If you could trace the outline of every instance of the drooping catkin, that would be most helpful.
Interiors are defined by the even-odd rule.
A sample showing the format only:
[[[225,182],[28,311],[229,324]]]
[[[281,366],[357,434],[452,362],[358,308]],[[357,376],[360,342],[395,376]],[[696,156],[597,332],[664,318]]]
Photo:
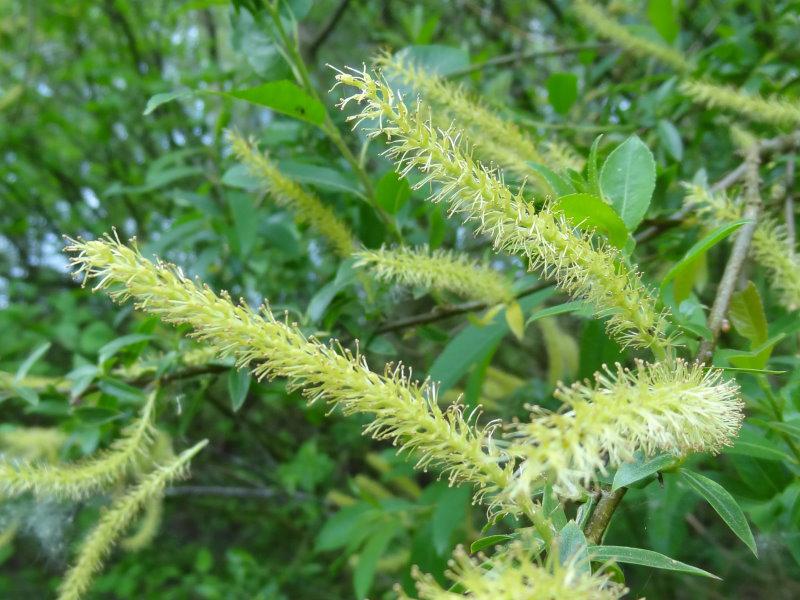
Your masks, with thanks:
[[[258,151],[253,141],[249,141],[234,131],[228,131],[227,138],[235,154],[255,177],[262,182],[277,204],[291,210],[298,222],[308,223],[312,227],[328,242],[333,250],[342,258],[348,258],[356,249],[356,243],[347,225],[339,219],[332,209],[326,205],[314,194],[307,191],[294,181],[284,175],[267,155]]]
[[[222,354],[234,356],[239,366],[248,366],[257,377],[286,377],[291,388],[302,388],[311,402],[322,399],[340,407],[345,414],[370,413],[374,418],[364,431],[377,439],[387,439],[419,455],[418,468],[439,465],[452,482],[469,482],[478,485],[477,498],[503,488],[508,481],[510,467],[502,466],[503,455],[491,438],[497,423],[481,427],[476,426],[477,410],[466,417],[458,404],[443,410],[437,404],[435,387],[415,383],[401,366],[388,367],[383,375],[372,372],[363,357],[304,336],[296,326],[280,321],[266,307],[257,313],[243,303],[234,304],[226,294],[222,297],[186,278],[179,269],[160,262],[153,264],[135,250],[110,237],[94,241],[73,241],[66,251],[73,253],[71,263],[100,289],[107,288],[112,298],[120,302],[132,296],[138,308],[158,316],[168,323],[192,325],[196,337],[212,345]]]
[[[474,600],[560,600],[568,598],[572,600],[616,600],[628,593],[624,585],[611,581],[609,573],[591,573],[579,568],[577,555],[561,564],[555,552],[543,565],[537,555],[534,544],[526,545],[517,540],[488,558],[480,554],[472,559],[460,545],[455,551],[453,559],[449,561],[446,576],[454,584],[443,588],[432,575],[422,574],[417,567],[413,571],[419,600],[452,600],[468,598]],[[398,586],[397,590],[402,600],[411,600]]]
[[[143,455],[153,439],[153,417],[156,393],[150,392],[139,417],[123,429],[121,437],[112,444],[110,448],[98,455],[73,464],[57,465],[42,463],[0,461],[0,495],[9,497],[31,492],[39,496],[47,495],[59,498],[76,500],[84,498],[105,488],[119,481],[133,464]]]
[[[680,91],[696,102],[704,104],[711,108],[719,108],[737,113],[754,121],[792,128],[800,127],[800,100],[790,100],[775,96],[769,97],[746,93],[734,87],[695,79],[688,79],[680,84]]]
[[[564,404],[557,413],[534,407],[530,421],[516,424],[508,452],[522,461],[507,492],[512,496],[529,494],[536,484],[550,478],[555,493],[566,498],[578,498],[599,474],[633,459],[638,450],[648,457],[662,451],[682,456],[692,452],[718,452],[735,438],[743,418],[743,405],[736,382],[723,379],[722,371],[675,359],[651,364],[638,361],[634,370],[623,369],[619,364],[614,370],[607,368],[595,374],[594,385],[587,382],[557,386],[554,396]]]
[[[386,154],[396,162],[398,171],[404,176],[415,168],[425,176],[415,185],[438,184],[439,188],[430,200],[449,203],[451,212],[476,223],[477,232],[489,234],[496,249],[525,256],[531,269],[553,278],[564,291],[577,298],[585,299],[598,313],[609,316],[606,329],[623,344],[652,348],[660,352],[670,344],[664,332],[666,316],[655,308],[655,301],[650,291],[645,288],[637,271],[625,265],[617,249],[604,243],[593,243],[590,233],[579,233],[562,215],[545,209],[539,212],[519,193],[512,193],[496,172],[482,165],[462,145],[459,132],[438,130],[417,110],[411,111],[381,77],[374,78],[367,71],[338,72],[337,82],[356,88],[356,92],[341,102],[342,109],[352,100],[364,105],[360,114],[350,117],[357,124],[368,120],[376,126],[369,132],[372,137],[383,135],[390,144]]]
[[[160,496],[168,483],[187,476],[189,461],[208,444],[207,440],[203,440],[179,455],[174,461],[158,467],[139,483],[132,491],[128,492],[113,503],[102,515],[99,522],[89,534],[82,544],[75,562],[66,575],[59,588],[59,600],[79,600],[88,589],[94,576],[102,567],[104,560],[110,552],[115,542],[124,531],[144,505],[152,498]]]
[[[554,170],[571,169],[578,171],[582,168],[582,161],[567,147],[556,141],[545,142],[539,147],[514,124],[501,118],[480,103],[470,98],[463,87],[455,85],[436,75],[428,72],[399,55],[383,54],[376,59],[376,63],[387,75],[397,77],[415,89],[434,109],[434,113],[441,119],[453,119],[470,134],[471,139],[476,140],[475,150],[484,160],[495,162],[521,177],[540,177],[539,173],[529,166],[528,161],[544,164]],[[437,123],[446,129],[449,123]]]
[[[796,310],[800,305],[800,259],[794,249],[789,248],[785,226],[780,224],[774,217],[762,216],[755,229],[751,245],[751,256],[770,272],[770,285],[777,290],[782,304],[789,310]],[[713,193],[703,186],[687,185],[686,203],[697,206],[698,214],[710,225],[716,226],[743,218],[743,206],[736,204],[723,193]]]
[[[575,0],[572,6],[582,22],[596,33],[602,37],[608,39],[638,57],[643,58],[651,57],[681,72],[690,72],[694,67],[681,53],[666,45],[654,42],[637,35],[611,17],[601,8],[586,0]]]
[[[509,303],[514,300],[514,292],[508,279],[486,265],[481,265],[465,256],[448,251],[438,250],[431,253],[425,248],[419,249],[400,247],[392,249],[382,249],[374,251],[363,251],[355,255],[357,259],[356,266],[367,268],[373,275],[382,280],[439,291],[448,291],[468,299],[485,302],[489,305]]]

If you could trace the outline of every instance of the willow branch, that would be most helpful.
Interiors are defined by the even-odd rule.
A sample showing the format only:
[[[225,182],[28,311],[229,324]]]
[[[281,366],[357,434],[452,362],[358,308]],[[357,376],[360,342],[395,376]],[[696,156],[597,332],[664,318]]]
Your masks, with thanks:
[[[406,318],[395,321],[382,324],[373,334],[376,335],[395,331],[439,321],[455,316],[488,308],[489,304],[485,302],[474,301],[453,305],[441,305],[434,308],[429,312],[411,316]],[[542,282],[523,290],[515,296],[518,299],[553,286],[551,282]]]
[[[752,146],[747,152],[745,163],[746,168],[745,179],[745,205],[743,216],[747,221],[739,230],[717,291],[715,299],[710,312],[707,324],[711,332],[711,338],[702,340],[698,351],[697,360],[704,363],[710,363],[737,281],[751,244],[761,210],[761,199],[759,191],[759,176],[760,154],[757,146]]]
[[[588,544],[595,545],[601,543],[604,534],[610,522],[612,515],[628,490],[625,486],[613,492],[601,491],[601,497],[586,528],[585,533]]]

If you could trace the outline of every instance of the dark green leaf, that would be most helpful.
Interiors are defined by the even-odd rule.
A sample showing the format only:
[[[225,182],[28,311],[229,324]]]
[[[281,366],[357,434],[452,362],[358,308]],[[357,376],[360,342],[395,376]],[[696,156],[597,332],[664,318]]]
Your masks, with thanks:
[[[248,393],[251,381],[251,377],[250,372],[245,368],[240,369],[231,369],[228,374],[227,382],[229,395],[233,412],[237,412],[243,405]]]
[[[233,98],[240,99],[269,108],[275,111],[307,122],[316,125],[320,125],[325,121],[326,111],[324,105],[294,83],[288,80],[282,80],[268,82],[252,88],[242,89],[222,93]]]
[[[497,534],[484,537],[478,539],[473,542],[470,547],[470,553],[476,553],[488,548],[504,542],[514,540],[514,536],[502,534]]]
[[[546,85],[549,102],[558,114],[566,114],[575,102],[578,96],[578,80],[575,74],[567,72],[554,72],[547,78]]]

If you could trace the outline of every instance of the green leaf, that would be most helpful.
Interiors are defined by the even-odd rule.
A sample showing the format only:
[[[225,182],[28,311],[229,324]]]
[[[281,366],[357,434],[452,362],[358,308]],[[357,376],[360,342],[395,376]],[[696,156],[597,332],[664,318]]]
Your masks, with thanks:
[[[567,518],[563,507],[559,501],[552,488],[552,483],[548,481],[543,488],[542,505],[542,511],[545,517],[550,520],[558,531],[562,530],[567,524]]]
[[[584,533],[578,526],[575,521],[570,521],[560,530],[559,535],[558,549],[559,555],[559,562],[563,565],[569,562],[574,564],[576,571],[587,575],[591,573],[591,567],[589,558],[587,542]]]
[[[404,178],[400,178],[395,171],[388,171],[379,181],[375,189],[376,199],[379,205],[389,213],[393,215],[400,211],[411,195],[411,189],[408,181]]]
[[[591,311],[591,309],[584,301],[573,301],[550,307],[536,311],[530,315],[526,322],[527,325],[544,318],[572,312],[582,312]]]
[[[157,108],[162,105],[177,99],[192,97],[196,93],[191,90],[179,90],[170,92],[156,94],[148,99],[143,115],[149,115]]]
[[[623,248],[628,241],[628,231],[624,222],[611,206],[604,202],[600,197],[587,193],[575,193],[562,196],[553,203],[553,210],[563,212],[568,219],[575,225],[587,230],[593,229],[605,235],[611,244],[618,248]]]
[[[575,189],[570,181],[560,176],[545,166],[528,160],[527,165],[539,175],[543,182],[547,184],[555,196],[562,196],[574,193]]]
[[[356,598],[365,598],[372,585],[377,565],[380,558],[384,553],[390,541],[396,534],[400,526],[397,522],[389,522],[381,528],[368,540],[360,554],[353,575],[353,580]]]
[[[473,365],[477,363],[502,340],[509,330],[505,317],[505,310],[494,317],[490,324],[480,327],[473,325],[466,327],[453,338],[435,360],[428,373],[428,377],[435,382],[439,382],[439,392],[441,393],[453,387],[469,370]],[[555,293],[554,288],[547,288],[521,299],[520,305],[524,313],[543,302]]]
[[[660,286],[662,293],[668,283],[685,271],[692,268],[693,264],[711,248],[715,245],[723,240],[747,222],[746,220],[741,220],[730,223],[728,223],[717,228],[705,236],[697,242],[687,251],[686,255],[671,268],[662,279]]]
[[[116,398],[125,404],[141,405],[145,400],[145,394],[141,389],[134,387],[118,379],[107,377],[98,383],[98,387],[103,393]]]
[[[727,354],[728,361],[736,367],[748,369],[762,370],[766,365],[776,345],[787,336],[784,334],[780,334],[764,342],[764,343],[748,352],[732,353]]]
[[[738,333],[750,341],[752,349],[766,342],[768,338],[768,325],[761,298],[757,288],[750,280],[747,286],[742,290],[733,294],[731,298],[728,316]]]
[[[318,535],[315,544],[316,551],[327,551],[345,547],[350,541],[356,531],[370,518],[377,513],[368,503],[358,503],[340,510],[327,520]]]
[[[796,421],[778,422],[768,422],[764,424],[775,431],[778,431],[800,439],[800,420],[794,420]]]
[[[511,331],[518,340],[522,340],[524,338],[525,322],[521,307],[518,302],[515,301],[508,304],[506,307],[505,313],[506,323]]]
[[[600,187],[597,160],[597,156],[600,143],[603,137],[603,134],[599,134],[594,140],[591,147],[587,163],[587,174],[590,192],[598,196],[602,195]]]
[[[720,516],[733,532],[738,537],[743,541],[756,557],[758,556],[755,541],[746,518],[743,512],[731,494],[716,482],[704,476],[687,469],[680,469],[679,474],[682,481],[691,489],[706,500]]]
[[[307,183],[319,188],[333,191],[350,193],[364,198],[363,192],[355,182],[353,177],[334,169],[294,160],[282,160],[277,162],[280,171],[288,177],[299,183]]]
[[[639,565],[654,568],[682,572],[689,574],[707,577],[720,580],[718,576],[701,569],[676,560],[654,551],[630,547],[602,545],[604,546],[590,546],[588,550],[591,561],[601,563],[608,561],[613,561],[621,563]]]
[[[647,212],[655,186],[656,166],[652,153],[635,134],[613,150],[601,168],[600,177],[600,185],[604,199],[608,200],[622,219],[629,231],[634,231]]]
[[[309,302],[306,313],[309,319],[312,323],[317,323],[324,315],[328,307],[337,294],[346,288],[356,280],[356,273],[353,267],[353,260],[348,260],[341,263],[337,272],[335,279],[319,289]]]
[[[153,339],[154,335],[138,334],[129,334],[116,339],[102,346],[98,352],[98,363],[102,365],[109,359],[114,356],[123,349],[136,344]]]
[[[14,382],[18,383],[24,379],[34,364],[48,351],[51,346],[51,342],[44,342],[35,348],[26,358],[17,369],[14,379]]]
[[[233,217],[233,234],[232,245],[240,257],[246,258],[253,248],[257,237],[259,223],[258,212],[249,195],[235,191],[230,191],[227,195],[228,204]]]
[[[671,44],[677,38],[679,31],[679,25],[677,13],[672,0],[649,0],[647,8],[647,16],[652,25],[665,41]]]
[[[475,553],[492,546],[515,539],[513,535],[498,534],[484,537],[478,539],[473,542],[470,547],[470,553]]]
[[[629,463],[625,463],[618,468],[613,480],[612,491],[628,486],[650,476],[675,462],[676,457],[670,454],[663,454],[654,457],[648,458],[641,455],[637,456],[637,460]]]
[[[231,369],[228,374],[227,382],[229,395],[233,412],[238,412],[244,403],[248,393],[251,381],[251,377],[250,372],[245,368],[240,369]]]
[[[683,157],[683,143],[679,132],[672,122],[661,118],[658,123],[657,131],[661,143],[670,155],[677,161],[681,161]]]
[[[566,114],[578,98],[578,80],[575,74],[567,72],[555,72],[548,77],[546,83],[549,101],[557,113],[562,114]]]
[[[451,549],[451,539],[456,529],[464,523],[471,494],[470,488],[466,486],[447,488],[437,499],[432,518],[433,537],[432,541],[437,554],[444,555]]]
[[[764,436],[762,432],[757,432],[751,428],[742,428],[739,433],[732,447],[729,447],[724,450],[724,454],[733,454],[753,457],[768,460],[784,462],[797,462],[773,442]]]
[[[268,82],[252,88],[243,89],[224,92],[223,95],[238,99],[269,108],[275,111],[315,125],[320,125],[325,121],[326,113],[324,105],[290,80],[280,80]]]

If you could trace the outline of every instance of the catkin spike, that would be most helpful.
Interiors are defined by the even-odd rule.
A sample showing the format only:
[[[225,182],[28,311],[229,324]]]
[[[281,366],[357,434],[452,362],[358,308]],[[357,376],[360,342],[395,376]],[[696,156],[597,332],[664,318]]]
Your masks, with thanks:
[[[77,463],[57,466],[44,463],[26,463],[0,462],[0,494],[9,497],[31,492],[38,496],[49,495],[64,499],[79,500],[104,489],[120,480],[126,472],[143,454],[152,441],[154,432],[153,417],[156,395],[155,390],[149,394],[141,413],[137,419],[123,429],[121,437],[105,452]]]
[[[267,307],[257,314],[243,302],[237,305],[188,279],[175,267],[160,262],[155,264],[143,258],[137,251],[110,237],[93,242],[73,241],[66,251],[73,253],[72,264],[97,284],[95,289],[113,288],[108,293],[119,302],[133,296],[137,307],[173,324],[190,324],[194,329],[194,336],[212,345],[222,354],[234,356],[241,367],[249,367],[258,378],[286,377],[291,388],[302,388],[309,401],[323,399],[340,407],[345,414],[372,413],[373,420],[364,431],[375,438],[392,440],[403,450],[416,451],[420,457],[416,466],[423,469],[431,465],[440,465],[451,482],[471,482],[478,486],[477,498],[503,488],[508,481],[510,467],[501,466],[504,457],[491,438],[497,423],[482,428],[475,425],[475,415],[464,416],[458,404],[443,410],[437,405],[435,386],[415,383],[402,366],[388,367],[383,377],[369,369],[364,357],[305,337],[296,326],[277,320]]]
[[[665,45],[651,41],[634,34],[627,28],[608,15],[605,11],[587,0],[575,0],[573,6],[576,13],[587,26],[600,36],[610,40],[636,56],[643,58],[651,57],[681,72],[689,72],[695,67],[679,52]]]
[[[393,55],[387,53],[378,57],[375,62],[387,75],[399,78],[419,92],[424,100],[433,106],[439,116],[453,119],[470,134],[473,139],[481,141],[474,148],[484,159],[496,162],[521,177],[540,177],[539,173],[530,167],[527,161],[542,163],[556,170],[571,168],[579,172],[583,162],[567,147],[557,142],[547,142],[539,149],[534,142],[512,123],[501,118],[480,103],[471,99],[463,87],[455,85],[436,75],[428,72],[397,54]],[[438,123],[446,127],[449,123]]]
[[[356,266],[369,268],[370,272],[380,279],[386,281],[395,281],[406,286],[417,286],[432,290],[449,291],[468,299],[485,302],[489,305],[511,303],[514,299],[514,293],[509,281],[496,271],[485,265],[480,265],[467,257],[447,251],[439,250],[430,253],[425,249],[400,248],[365,251],[356,254],[357,259]]]
[[[158,494],[149,499],[144,508],[144,514],[140,520],[138,529],[132,534],[120,541],[120,547],[130,552],[136,552],[148,546],[157,535],[160,527],[163,510],[163,494]]]
[[[252,174],[260,179],[276,202],[281,206],[291,209],[299,222],[307,222],[323,237],[327,240],[334,251],[343,258],[348,258],[357,248],[348,226],[340,220],[331,208],[327,206],[314,194],[305,190],[298,184],[284,175],[280,171],[267,155],[258,151],[253,141],[249,141],[237,133],[229,130],[227,137],[233,151]]]
[[[711,108],[717,107],[740,114],[754,121],[772,124],[789,128],[795,128],[800,126],[800,101],[796,100],[792,101],[776,96],[766,98],[760,95],[745,93],[731,86],[712,83],[707,81],[689,79],[681,83],[679,89],[690,98]]]
[[[796,310],[800,305],[800,261],[794,249],[789,247],[785,226],[780,224],[776,219],[768,216],[761,216],[754,232],[751,247],[751,256],[771,273],[770,283],[778,292],[782,304],[789,310]],[[686,185],[687,190],[686,203],[697,206],[698,214],[711,224],[718,225],[741,219],[743,214],[743,207],[736,204],[723,193],[714,194],[704,187],[695,185]]]
[[[182,453],[172,462],[158,467],[144,479],[132,490],[113,503],[103,514],[99,522],[89,534],[81,546],[76,561],[63,580],[59,589],[59,600],[77,600],[83,596],[90,586],[92,578],[102,567],[104,560],[111,550],[116,540],[124,531],[144,505],[152,498],[160,496],[168,483],[187,476],[189,461],[208,444],[208,440],[203,440]]]
[[[414,168],[425,176],[415,185],[438,184],[440,188],[431,201],[449,203],[451,212],[477,224],[477,232],[489,234],[496,249],[526,256],[530,268],[553,278],[564,291],[591,304],[597,313],[609,315],[607,330],[625,345],[649,347],[660,353],[670,344],[664,332],[666,315],[656,310],[654,298],[642,283],[639,273],[625,265],[617,249],[607,244],[593,244],[590,233],[577,232],[564,216],[545,210],[539,212],[519,193],[512,193],[495,172],[474,159],[462,145],[460,132],[438,130],[416,110],[411,112],[383,79],[373,77],[366,71],[336,74],[338,82],[356,88],[356,93],[341,102],[342,109],[351,101],[364,104],[361,112],[349,118],[358,124],[368,120],[378,125],[369,132],[372,137],[384,135],[390,145],[385,154],[396,162],[398,172],[405,177]]]
[[[633,459],[635,452],[640,451],[649,456],[662,452],[684,455],[693,452],[718,452],[736,436],[743,418],[743,405],[736,382],[722,379],[722,371],[677,359],[651,364],[638,361],[634,370],[623,369],[618,363],[614,370],[607,368],[595,374],[595,384],[576,383],[569,387],[560,384],[553,395],[564,404],[557,414],[535,407],[530,421],[516,426],[508,452],[522,461],[507,492],[512,496],[529,494],[536,483],[551,477],[555,493],[566,498],[578,498],[598,475]]]
[[[532,544],[526,545],[521,542],[514,542],[488,559],[482,555],[472,559],[460,545],[456,550],[453,559],[449,561],[446,576],[455,584],[443,588],[432,575],[422,574],[416,566],[412,573],[416,583],[419,600],[453,600],[467,598],[474,600],[576,600],[616,600],[624,596],[628,590],[622,585],[612,581],[609,574],[587,572],[579,568],[577,554],[563,564],[558,559],[558,552],[551,554],[546,563],[542,564]],[[397,590],[402,600],[411,600],[398,586]],[[461,589],[463,593],[455,592],[454,588]]]

